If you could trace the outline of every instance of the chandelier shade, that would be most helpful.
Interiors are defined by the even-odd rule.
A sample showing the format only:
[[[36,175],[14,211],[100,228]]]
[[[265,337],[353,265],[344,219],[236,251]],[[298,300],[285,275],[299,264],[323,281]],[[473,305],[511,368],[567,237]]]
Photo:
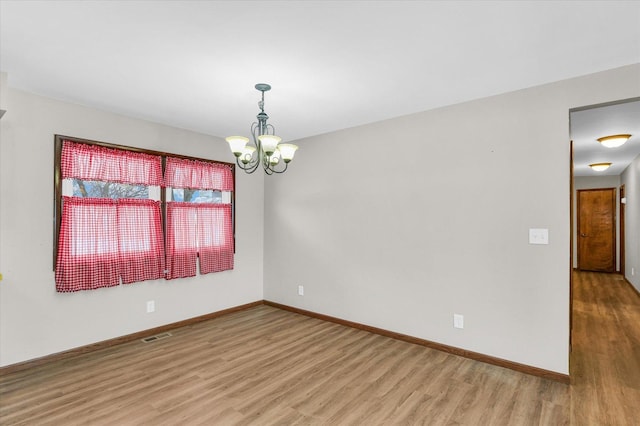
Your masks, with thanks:
[[[277,165],[280,161],[281,157],[281,155],[279,151],[274,151],[272,155],[269,157],[269,161],[272,166],[273,166]]]
[[[261,99],[258,104],[260,111],[256,117],[258,121],[254,122],[251,127],[251,133],[252,139],[242,136],[230,136],[224,139],[229,143],[230,150],[236,158],[236,165],[247,173],[253,173],[261,166],[266,174],[270,175],[274,173],[282,173],[286,171],[289,163],[293,160],[296,151],[298,147],[292,144],[280,144],[281,138],[275,135],[275,129],[272,125],[267,123],[269,117],[264,110],[264,92],[269,91],[272,87],[267,84],[261,83],[254,86],[262,94]]]
[[[291,144],[279,144],[278,148],[282,156],[282,158],[285,162],[286,163],[290,162],[293,158],[295,154],[295,152],[298,148],[298,146]]]
[[[259,135],[258,139],[262,145],[263,151],[269,156],[273,154],[276,150],[277,146],[281,140],[281,138],[277,136],[273,135],[268,135]]]
[[[239,159],[243,164],[247,164],[252,158],[256,149],[256,147],[252,146],[245,146],[239,157]]]
[[[237,158],[244,152],[246,146],[249,141],[249,139],[245,137],[241,136],[231,136],[226,138],[226,139],[230,146],[231,150]]]

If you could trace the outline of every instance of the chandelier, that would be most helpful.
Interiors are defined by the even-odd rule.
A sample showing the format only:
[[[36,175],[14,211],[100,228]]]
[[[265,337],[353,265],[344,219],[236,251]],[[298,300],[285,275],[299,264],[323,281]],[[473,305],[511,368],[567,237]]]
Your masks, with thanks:
[[[268,116],[264,110],[264,92],[269,91],[272,87],[268,84],[259,83],[255,85],[255,88],[262,93],[262,98],[258,105],[260,111],[257,116],[258,121],[253,123],[251,127],[252,144],[248,138],[241,136],[230,136],[224,139],[229,143],[230,148],[236,159],[236,165],[249,174],[255,172],[258,168],[261,165],[267,175],[275,173],[282,173],[286,171],[290,162],[293,158],[298,147],[292,144],[281,144],[281,138],[275,135],[275,128],[271,124],[267,124]]]

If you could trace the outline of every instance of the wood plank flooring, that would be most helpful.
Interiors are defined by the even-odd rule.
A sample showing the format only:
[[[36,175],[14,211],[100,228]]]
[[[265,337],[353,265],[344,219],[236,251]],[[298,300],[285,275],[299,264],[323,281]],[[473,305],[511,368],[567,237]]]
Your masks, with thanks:
[[[171,331],[174,336],[147,344],[137,341],[0,377],[0,425],[443,425],[639,425],[640,414],[640,298],[613,274],[577,273],[574,291],[574,348],[571,361],[571,385],[551,381],[267,306],[261,306]]]
[[[620,276],[593,272],[579,272],[574,274],[574,295],[573,312],[574,318],[573,341],[573,349],[570,360],[571,392],[571,412],[574,425],[640,425],[640,298]]]

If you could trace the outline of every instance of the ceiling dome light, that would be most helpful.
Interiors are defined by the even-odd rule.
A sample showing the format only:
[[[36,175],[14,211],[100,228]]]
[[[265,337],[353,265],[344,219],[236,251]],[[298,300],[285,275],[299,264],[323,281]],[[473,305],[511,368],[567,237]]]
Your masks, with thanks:
[[[608,162],[606,163],[595,163],[588,165],[595,171],[599,171],[597,172],[603,171],[607,169],[611,166],[612,163]]]
[[[602,145],[608,148],[613,148],[618,147],[624,144],[631,136],[630,134],[617,134],[619,135],[614,135],[603,137],[597,139]]]

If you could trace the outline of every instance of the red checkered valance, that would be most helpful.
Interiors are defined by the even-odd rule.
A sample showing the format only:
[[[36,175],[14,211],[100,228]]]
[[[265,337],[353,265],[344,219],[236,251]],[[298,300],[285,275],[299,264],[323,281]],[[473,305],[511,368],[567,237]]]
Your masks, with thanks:
[[[163,186],[163,181],[161,157],[153,155],[117,149],[112,149],[96,145],[90,145],[63,140],[61,156],[61,166],[62,178],[76,178],[85,180],[106,181],[144,185]]]
[[[195,160],[168,157],[166,163],[165,178],[166,186],[176,188],[183,188],[226,191],[233,191],[234,187],[232,170],[228,165]]]

